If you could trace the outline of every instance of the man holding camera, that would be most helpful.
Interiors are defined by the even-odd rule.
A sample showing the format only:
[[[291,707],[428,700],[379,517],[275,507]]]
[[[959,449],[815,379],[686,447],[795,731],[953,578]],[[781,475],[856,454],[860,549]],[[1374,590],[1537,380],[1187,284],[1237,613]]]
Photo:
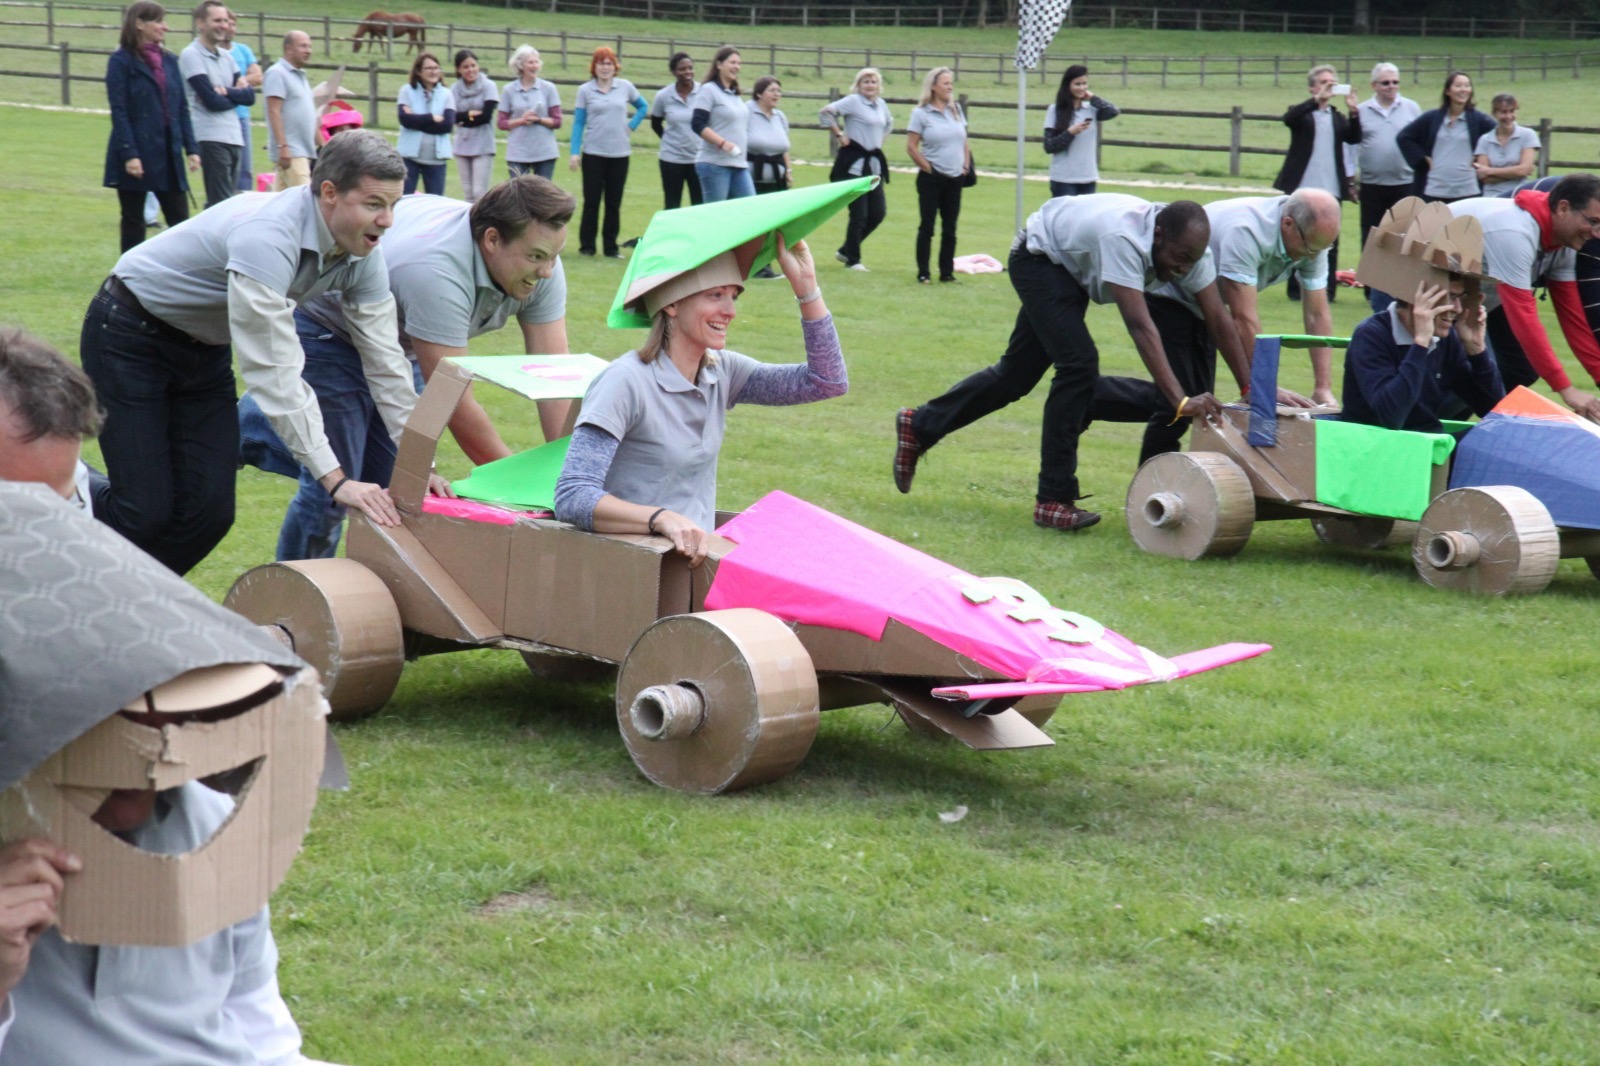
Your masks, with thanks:
[[[1307,75],[1309,99],[1288,108],[1282,121],[1291,131],[1290,145],[1274,187],[1285,193],[1307,188],[1324,191],[1341,201],[1354,199],[1345,166],[1342,144],[1359,145],[1363,138],[1358,98],[1349,85],[1339,85],[1334,67],[1323,64],[1313,67]],[[1329,277],[1337,273],[1338,241],[1328,250]],[[1331,104],[1333,96],[1343,94],[1349,113],[1348,118]],[[1299,299],[1300,291],[1296,279],[1291,277],[1289,284],[1289,299]],[[1329,300],[1334,297],[1333,287],[1329,286]]]

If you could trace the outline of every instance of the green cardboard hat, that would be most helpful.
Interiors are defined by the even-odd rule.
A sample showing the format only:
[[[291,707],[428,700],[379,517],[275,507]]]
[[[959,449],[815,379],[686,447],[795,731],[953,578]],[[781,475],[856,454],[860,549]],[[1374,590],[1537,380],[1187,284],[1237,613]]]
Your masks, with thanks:
[[[777,231],[792,246],[877,183],[875,175],[845,181],[659,212],[655,214],[630,259],[607,322],[611,328],[648,328],[652,322],[644,307],[647,294],[731,251],[742,279],[775,259]]]

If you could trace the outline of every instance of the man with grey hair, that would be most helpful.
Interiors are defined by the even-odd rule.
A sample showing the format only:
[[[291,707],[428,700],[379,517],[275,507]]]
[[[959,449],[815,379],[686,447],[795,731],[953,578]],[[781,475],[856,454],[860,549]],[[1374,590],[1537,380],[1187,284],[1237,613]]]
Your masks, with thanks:
[[[1352,198],[1341,145],[1358,144],[1363,140],[1357,95],[1351,90],[1345,99],[1349,114],[1348,118],[1331,104],[1337,75],[1332,65],[1320,64],[1310,70],[1307,77],[1309,98],[1286,110],[1282,121],[1291,130],[1291,141],[1274,187],[1288,194],[1303,188],[1320,190],[1340,201]],[[1330,276],[1337,272],[1337,233],[1328,257]],[[1288,289],[1291,300],[1299,298],[1300,288],[1295,278],[1291,277]],[[1328,299],[1334,298],[1330,289]]]
[[[81,333],[81,359],[108,413],[101,446],[111,484],[94,502],[102,520],[181,575],[205,558],[232,526],[239,438],[230,340],[251,393],[295,456],[339,503],[356,507],[380,525],[398,524],[399,515],[385,487],[347,476],[328,444],[315,395],[301,378],[304,358],[293,320],[296,305],[323,292],[337,292],[377,408],[396,439],[417,400],[408,365],[396,339],[399,327],[379,238],[391,224],[404,179],[404,162],[389,141],[370,130],[341,134],[321,152],[310,185],[281,194],[242,194],[125,253],[89,306]]]
[[[1361,140],[1356,153],[1360,179],[1358,194],[1362,248],[1371,229],[1380,223],[1385,213],[1399,201],[1412,193],[1414,174],[1396,143],[1397,134],[1421,115],[1420,105],[1399,94],[1400,76],[1398,68],[1390,62],[1380,62],[1372,69],[1370,82],[1374,95],[1359,105]],[[1390,296],[1370,289],[1367,297],[1375,312],[1390,303]]]
[[[235,194],[243,147],[243,136],[236,108],[253,104],[256,96],[231,53],[231,16],[221,0],[202,0],[194,10],[195,39],[180,52],[179,63],[201,157],[207,209]]]
[[[276,187],[278,191],[306,184],[310,181],[310,166],[316,155],[316,110],[311,86],[304,70],[313,52],[310,36],[301,30],[287,32],[283,41],[283,57],[267,71],[263,85],[269,134],[269,154],[275,163]]]

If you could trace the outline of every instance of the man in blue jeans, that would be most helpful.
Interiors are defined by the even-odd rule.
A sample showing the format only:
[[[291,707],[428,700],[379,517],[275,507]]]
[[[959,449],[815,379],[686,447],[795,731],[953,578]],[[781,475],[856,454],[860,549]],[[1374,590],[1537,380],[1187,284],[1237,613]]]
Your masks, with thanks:
[[[412,360],[417,389],[442,359],[466,355],[469,338],[498,329],[515,313],[527,353],[556,354],[568,351],[565,323],[566,282],[559,256],[576,202],[548,179],[527,175],[498,184],[474,204],[433,196],[407,196],[395,207],[395,224],[380,241],[389,265],[389,284],[398,309],[399,344]],[[363,479],[388,484],[397,448],[377,416],[354,337],[337,298],[321,297],[303,303],[294,316],[305,359],[304,379],[315,392],[330,444],[346,468],[359,470]],[[301,485],[289,506],[276,550],[279,561],[333,557],[337,552],[345,510],[288,454],[248,393],[239,402],[241,461],[268,471],[298,477]],[[513,454],[469,392],[461,401],[449,425],[456,440],[475,465]],[[569,401],[541,402],[541,424],[547,441],[564,434]]]

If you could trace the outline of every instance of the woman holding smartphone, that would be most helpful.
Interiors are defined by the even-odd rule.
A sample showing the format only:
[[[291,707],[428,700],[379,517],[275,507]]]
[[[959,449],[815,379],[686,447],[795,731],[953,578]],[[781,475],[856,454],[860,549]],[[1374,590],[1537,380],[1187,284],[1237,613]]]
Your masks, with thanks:
[[[1044,125],[1044,145],[1051,158],[1049,175],[1051,197],[1095,194],[1098,180],[1098,123],[1111,120],[1120,113],[1117,107],[1090,92],[1087,66],[1075,63],[1065,71],[1055,101],[1047,108]]]

